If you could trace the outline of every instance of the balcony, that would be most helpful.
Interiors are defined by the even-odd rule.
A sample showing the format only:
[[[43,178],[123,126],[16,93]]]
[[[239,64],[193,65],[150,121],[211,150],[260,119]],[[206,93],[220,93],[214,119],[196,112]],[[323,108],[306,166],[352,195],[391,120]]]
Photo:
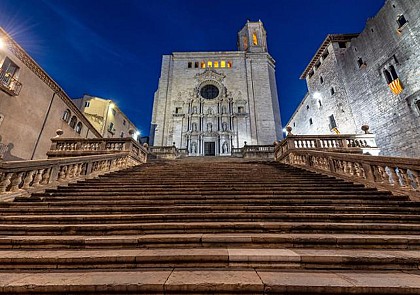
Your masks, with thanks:
[[[22,87],[22,83],[20,82],[9,73],[4,71],[3,69],[0,69],[0,89],[12,96],[18,96],[20,92]]]

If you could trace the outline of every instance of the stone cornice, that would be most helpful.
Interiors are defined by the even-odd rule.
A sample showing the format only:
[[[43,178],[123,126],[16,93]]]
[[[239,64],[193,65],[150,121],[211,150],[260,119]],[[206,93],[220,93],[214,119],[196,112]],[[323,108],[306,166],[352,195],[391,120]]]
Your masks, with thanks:
[[[34,59],[30,57],[22,47],[0,26],[0,37],[2,37],[6,46],[8,50],[39,78],[57,94],[67,105],[73,112],[78,114],[80,119],[97,137],[101,138],[101,135],[94,127],[78,108],[74,104],[71,99],[57,83],[36,63]]]

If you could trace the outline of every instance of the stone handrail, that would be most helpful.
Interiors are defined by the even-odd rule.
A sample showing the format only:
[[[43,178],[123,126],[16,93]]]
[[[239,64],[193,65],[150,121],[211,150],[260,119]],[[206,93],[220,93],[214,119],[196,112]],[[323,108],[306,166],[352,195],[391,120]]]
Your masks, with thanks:
[[[289,135],[276,146],[275,153],[276,158],[280,157],[284,154],[291,150],[307,149],[316,150],[326,150],[338,152],[355,153],[378,155],[380,150],[376,145],[375,136],[376,135],[368,133],[369,134],[358,134],[318,135]]]
[[[277,161],[298,167],[355,182],[361,183],[367,186],[390,191],[397,195],[407,195],[414,200],[420,200],[420,159],[363,155],[347,153],[342,153],[304,149],[294,149],[281,154],[279,152],[276,157]]]
[[[67,183],[72,181],[100,175],[106,173],[130,167],[139,164],[139,161],[132,157],[129,152],[120,152],[106,155],[99,155],[59,158],[39,160],[0,162],[0,201],[8,201],[17,196],[29,195],[32,192]]]
[[[153,155],[154,155],[158,158],[167,159],[174,159],[178,158],[181,154],[179,150],[174,146],[150,146],[149,148],[149,152]]]
[[[130,137],[125,138],[83,138],[51,138],[52,144],[50,149],[47,153],[49,158],[62,157],[92,155],[115,153],[125,151],[129,152],[131,156],[136,158],[141,162],[146,163],[148,151],[139,143]]]
[[[245,145],[242,149],[242,156],[245,158],[266,158],[273,159],[274,155],[275,147],[274,145]]]

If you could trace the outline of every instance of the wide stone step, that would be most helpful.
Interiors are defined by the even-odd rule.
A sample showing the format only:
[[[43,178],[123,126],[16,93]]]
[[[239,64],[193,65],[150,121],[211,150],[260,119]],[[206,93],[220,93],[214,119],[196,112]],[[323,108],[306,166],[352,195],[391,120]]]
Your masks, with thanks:
[[[137,234],[192,233],[329,233],[392,234],[409,234],[416,235],[420,234],[420,224],[396,223],[367,222],[363,223],[353,222],[344,223],[327,221],[323,222],[225,222],[165,222],[134,223],[82,224],[0,224],[0,235],[45,235],[49,234],[54,235],[77,235],[89,233],[93,235]]]
[[[62,224],[71,223],[76,225],[86,223],[101,223],[106,224],[110,223],[145,222],[176,222],[181,220],[185,222],[210,221],[221,222],[278,222],[282,221],[287,222],[306,222],[304,221],[313,222],[350,222],[369,223],[373,222],[390,223],[420,223],[420,215],[406,214],[365,213],[361,214],[355,213],[351,214],[337,213],[264,213],[260,212],[256,213],[231,212],[183,213],[168,213],[118,214],[61,215],[50,214],[48,215],[18,215],[0,216],[0,222],[4,224]]]
[[[282,270],[207,268],[170,268],[168,269],[140,269],[123,271],[117,270],[100,271],[96,270],[92,271],[56,270],[52,271],[2,272],[0,276],[0,288],[4,293],[35,294],[141,294],[268,294],[410,294],[420,294],[420,275],[418,271],[371,271],[337,270],[333,271],[313,270]]]
[[[257,248],[252,249],[242,248],[190,248],[188,249],[133,249],[69,250],[30,250],[0,251],[0,270],[69,269],[104,269],[113,268],[126,269],[152,267],[237,267],[251,268],[258,267],[281,269],[288,268],[305,269],[355,269],[364,270],[368,269],[383,270],[418,270],[420,265],[420,251],[378,250],[321,249]]]
[[[398,207],[391,204],[387,205],[386,203],[379,206],[375,205],[353,206],[348,205],[342,206],[332,204],[328,205],[307,205],[303,204],[284,206],[274,206],[268,205],[264,206],[246,205],[231,204],[219,205],[206,205],[200,204],[194,205],[150,206],[131,206],[109,207],[64,206],[56,207],[48,207],[32,206],[32,204],[26,205],[26,203],[14,203],[17,204],[22,204],[27,206],[18,206],[0,207],[0,212],[1,216],[8,216],[18,214],[32,215],[43,214],[56,214],[61,215],[76,214],[111,214],[163,212],[167,213],[194,212],[200,212],[204,213],[211,212],[236,212],[240,213],[249,212],[260,212],[267,213],[271,212],[278,213],[289,213],[293,212],[306,213],[312,212],[317,213],[376,213],[415,214],[420,213],[420,207]]]
[[[348,249],[403,249],[420,250],[420,235],[362,234],[324,234],[302,233],[297,234],[287,233],[280,234],[270,233],[235,233],[225,234],[221,233],[171,234],[118,235],[96,236],[89,233],[85,235],[65,235],[61,236],[45,235],[26,235],[0,236],[0,249],[103,249],[169,248],[173,249],[180,248],[226,248],[230,247],[241,248],[295,248]]]

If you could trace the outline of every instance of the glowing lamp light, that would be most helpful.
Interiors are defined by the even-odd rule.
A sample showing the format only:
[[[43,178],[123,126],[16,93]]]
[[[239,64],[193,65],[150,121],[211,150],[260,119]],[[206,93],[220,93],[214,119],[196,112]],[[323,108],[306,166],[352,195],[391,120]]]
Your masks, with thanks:
[[[282,129],[283,133],[286,133],[287,132],[286,128],[284,128]]]
[[[321,93],[319,92],[314,92],[313,94],[313,98],[316,99],[321,99],[322,97]]]
[[[0,37],[0,49],[6,48],[5,47],[5,42],[2,37],[1,39]]]
[[[137,137],[141,134],[140,131],[136,131],[134,134],[135,137]]]
[[[114,105],[116,104],[112,103],[109,105],[110,109],[112,109],[116,106]]]

